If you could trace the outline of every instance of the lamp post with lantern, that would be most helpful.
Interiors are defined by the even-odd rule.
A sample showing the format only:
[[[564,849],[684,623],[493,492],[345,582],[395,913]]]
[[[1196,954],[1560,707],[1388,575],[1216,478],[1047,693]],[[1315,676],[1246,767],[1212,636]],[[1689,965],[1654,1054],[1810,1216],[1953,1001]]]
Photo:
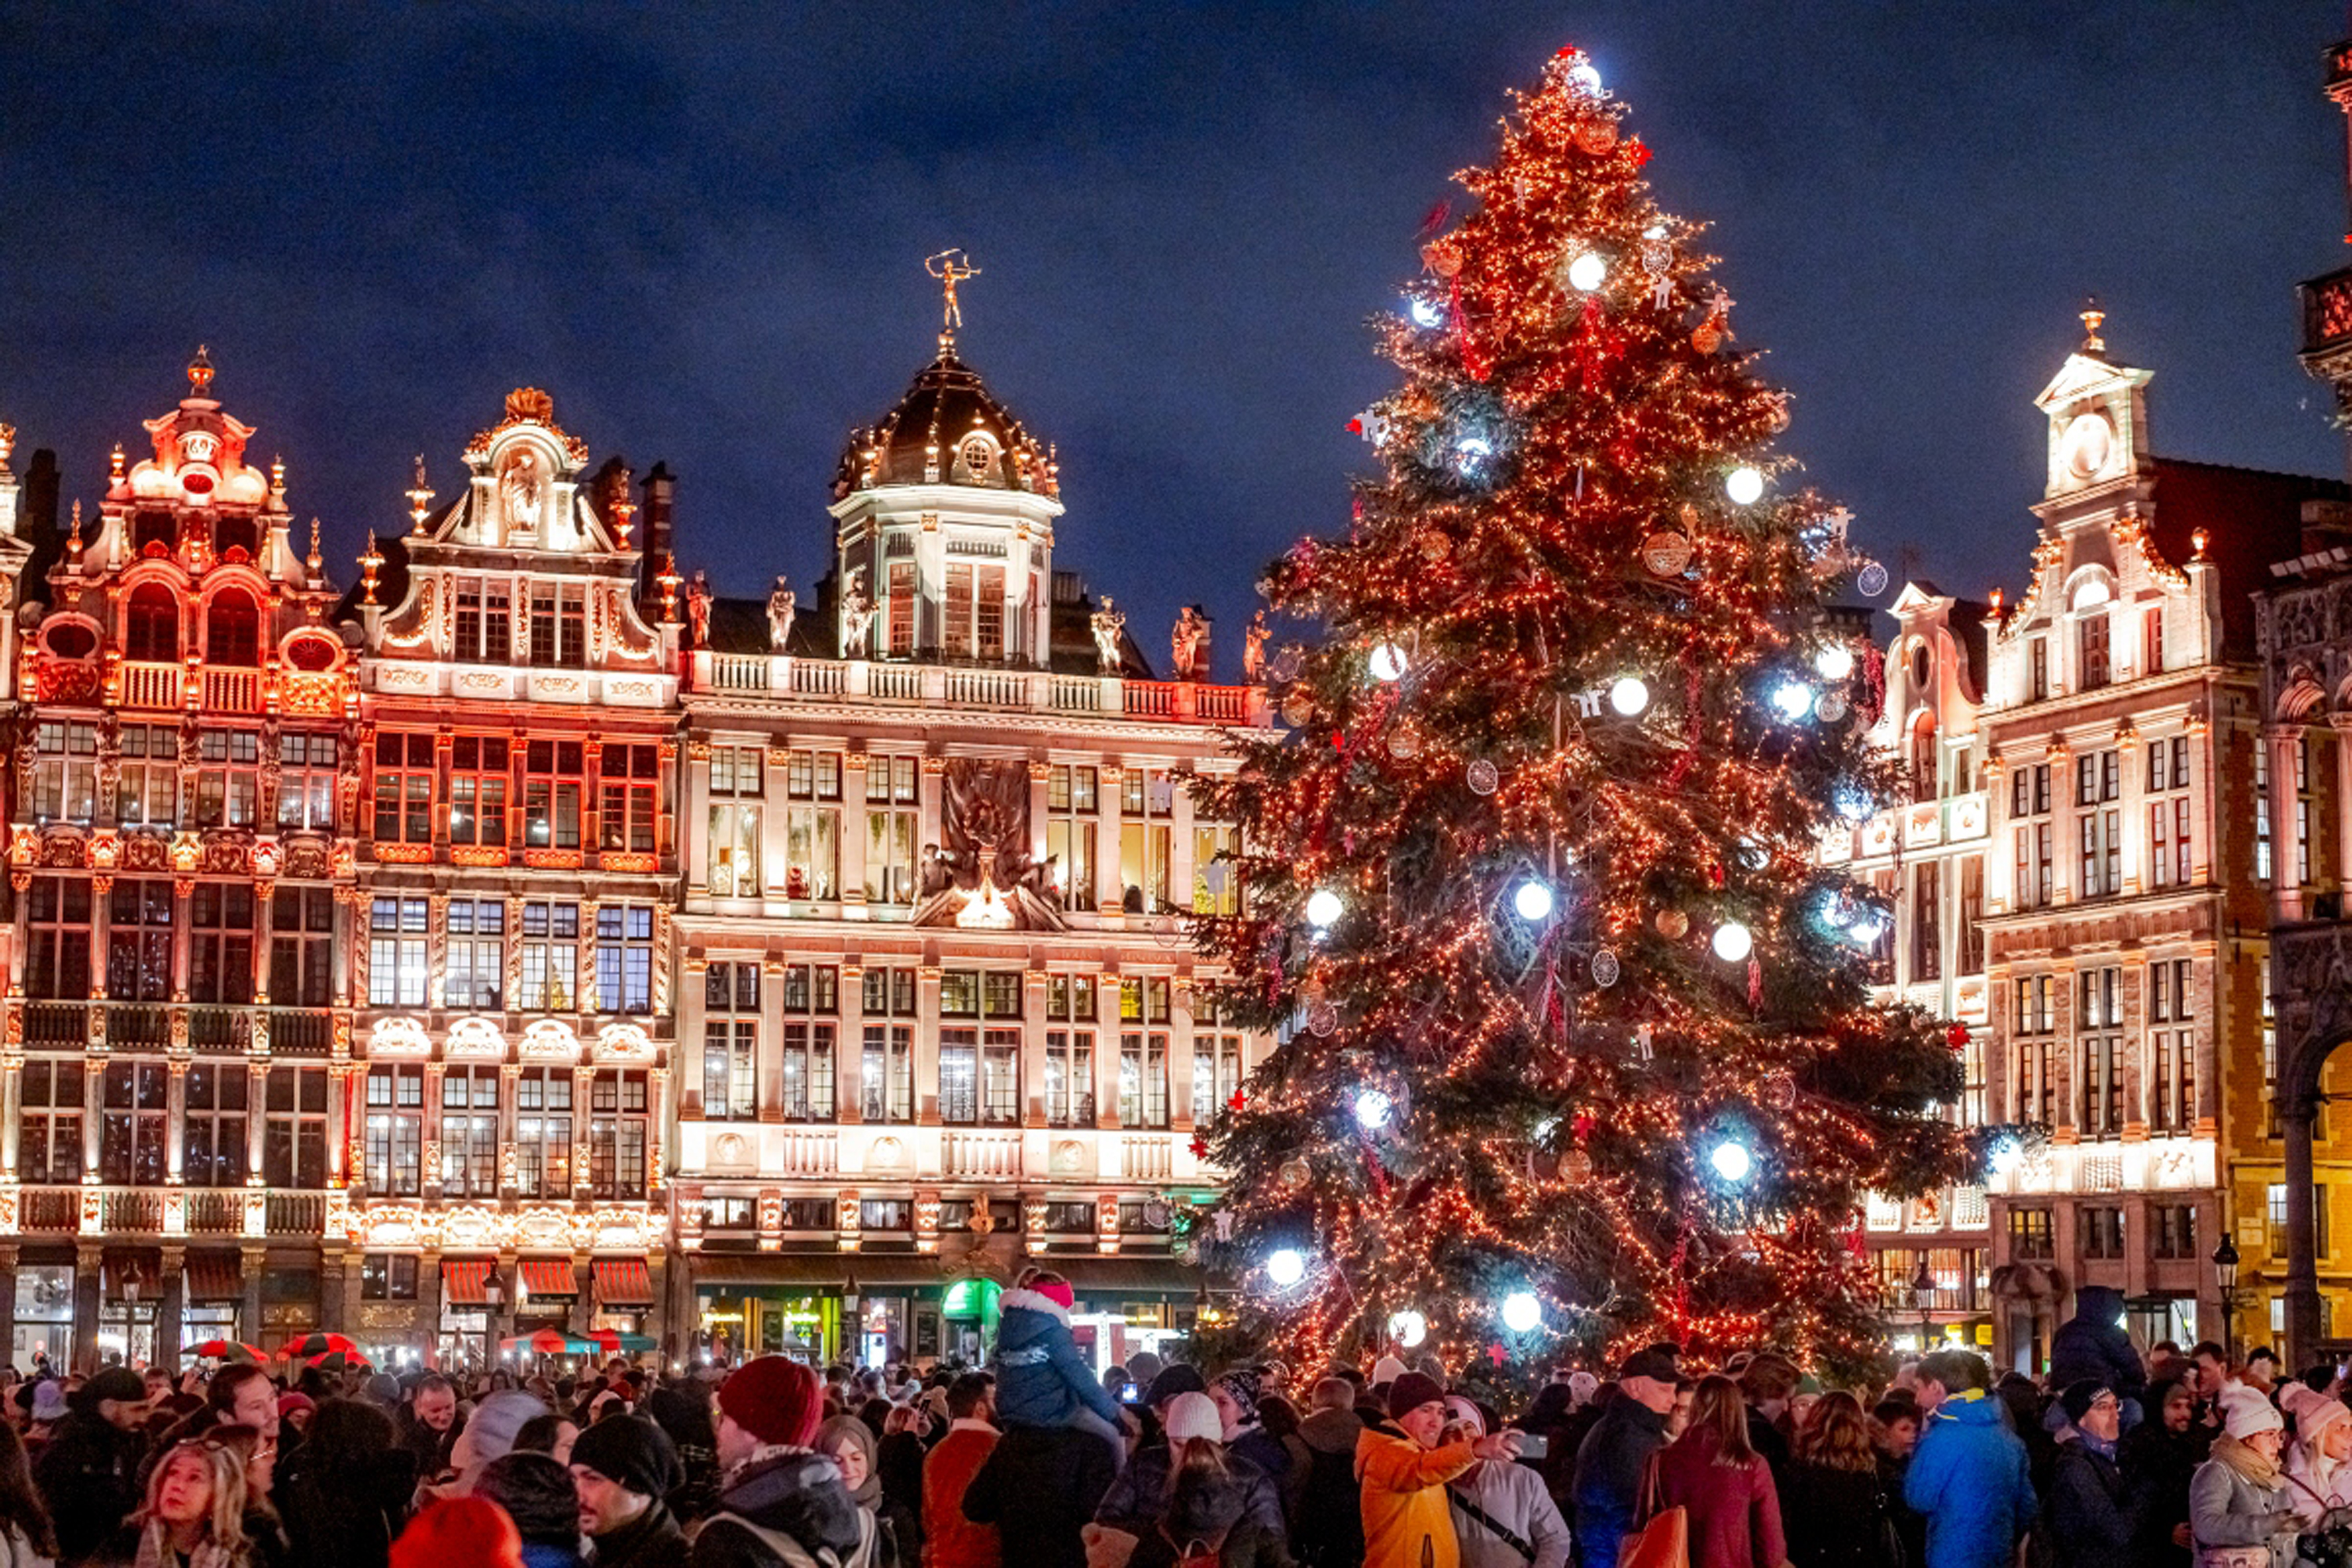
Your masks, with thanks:
[[[2225,1364],[2234,1362],[2233,1337],[2240,1257],[2231,1238],[2226,1233],[2210,1257],[2216,1269],[2221,1305],[2221,1336]]]
[[[1919,1256],[1918,1267],[1910,1283],[1910,1291],[1914,1308],[1920,1315],[1920,1346],[1923,1356],[1931,1347],[1931,1326],[1929,1313],[1937,1284],[1929,1265],[1928,1254],[1923,1251]]]

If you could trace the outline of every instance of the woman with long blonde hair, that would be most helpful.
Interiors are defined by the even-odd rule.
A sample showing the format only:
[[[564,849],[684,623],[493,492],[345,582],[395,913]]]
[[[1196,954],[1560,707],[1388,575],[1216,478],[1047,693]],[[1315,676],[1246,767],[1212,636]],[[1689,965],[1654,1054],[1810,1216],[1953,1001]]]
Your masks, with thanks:
[[[1659,1506],[1688,1510],[1689,1568],[1780,1568],[1788,1561],[1780,1507],[1770,1468],[1749,1443],[1747,1405],[1738,1385],[1727,1376],[1710,1375],[1697,1384],[1689,1427],[1655,1459]]]
[[[131,1552],[115,1559],[141,1568],[252,1568],[252,1546],[244,1528],[247,1454],[208,1434],[179,1442],[168,1449],[151,1473],[142,1505],[128,1521]]]

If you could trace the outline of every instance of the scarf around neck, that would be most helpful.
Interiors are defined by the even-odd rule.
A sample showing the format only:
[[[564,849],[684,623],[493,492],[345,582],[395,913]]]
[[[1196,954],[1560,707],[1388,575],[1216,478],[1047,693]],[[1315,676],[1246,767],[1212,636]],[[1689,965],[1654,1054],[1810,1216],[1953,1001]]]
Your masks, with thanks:
[[[2209,1456],[2255,1488],[2273,1492],[2282,1485],[2280,1470],[2276,1461],[2263,1458],[2240,1439],[2224,1433],[2214,1440]]]

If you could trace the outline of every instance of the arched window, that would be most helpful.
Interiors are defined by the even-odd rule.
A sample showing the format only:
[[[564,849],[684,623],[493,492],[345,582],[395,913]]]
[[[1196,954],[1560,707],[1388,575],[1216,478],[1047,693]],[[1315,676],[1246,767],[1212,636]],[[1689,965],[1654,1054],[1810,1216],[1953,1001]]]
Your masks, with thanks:
[[[132,661],[173,662],[178,661],[178,605],[172,592],[162,584],[148,583],[132,590],[126,606],[124,635],[124,656]]]
[[[206,611],[206,659],[209,664],[236,668],[254,668],[259,664],[259,620],[257,608],[250,595],[239,589],[228,589],[212,598]]]
[[[1910,761],[1914,802],[1927,802],[1937,799],[1938,779],[1937,731],[1935,717],[1930,713],[1923,712],[1915,720],[1912,731]]]

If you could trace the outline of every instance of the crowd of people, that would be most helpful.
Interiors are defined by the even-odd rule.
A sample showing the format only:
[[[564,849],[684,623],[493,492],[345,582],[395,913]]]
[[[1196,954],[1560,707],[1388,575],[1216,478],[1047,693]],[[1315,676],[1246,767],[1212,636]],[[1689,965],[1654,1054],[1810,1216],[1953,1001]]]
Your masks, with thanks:
[[[112,1365],[88,1376],[0,1377],[0,1568],[1619,1568],[1622,1561],[1743,1568],[2352,1568],[2352,1418],[2331,1365],[2287,1380],[2266,1352],[2234,1365],[2217,1345],[2135,1347],[2089,1310],[2058,1332],[2049,1378],[2001,1377],[1972,1350],[1938,1348],[1873,1389],[1827,1389],[1770,1349],[1701,1368],[1664,1342],[1627,1355],[1608,1377],[1564,1367],[1512,1418],[1449,1384],[1434,1361],[1332,1366],[1305,1377],[1275,1362],[1204,1371],[1143,1353],[1098,1376],[1072,1339],[1068,1284],[1037,1272],[1006,1293],[991,1370],[819,1369],[779,1355],[667,1378],[618,1360],[579,1376],[390,1377],[361,1366],[307,1365],[289,1383],[238,1362],[179,1376]]]

